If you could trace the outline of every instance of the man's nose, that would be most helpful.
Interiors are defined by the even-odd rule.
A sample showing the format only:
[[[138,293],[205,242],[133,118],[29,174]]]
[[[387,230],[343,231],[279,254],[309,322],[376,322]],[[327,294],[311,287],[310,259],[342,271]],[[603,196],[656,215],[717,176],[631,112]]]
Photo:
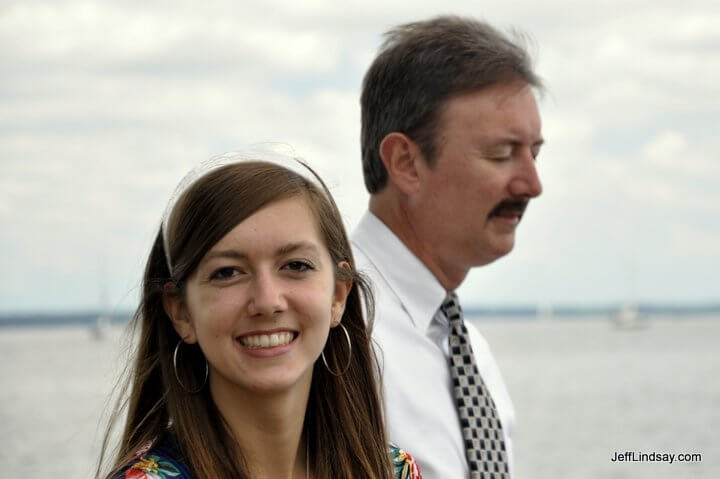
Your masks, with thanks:
[[[510,183],[510,193],[514,196],[532,198],[539,196],[542,192],[542,184],[538,174],[536,162],[530,151],[526,151],[519,159],[517,172]]]
[[[287,306],[285,296],[285,292],[280,278],[276,278],[271,272],[261,272],[254,275],[250,292],[250,297],[248,301],[248,313],[252,316],[265,316],[270,317],[285,310]]]

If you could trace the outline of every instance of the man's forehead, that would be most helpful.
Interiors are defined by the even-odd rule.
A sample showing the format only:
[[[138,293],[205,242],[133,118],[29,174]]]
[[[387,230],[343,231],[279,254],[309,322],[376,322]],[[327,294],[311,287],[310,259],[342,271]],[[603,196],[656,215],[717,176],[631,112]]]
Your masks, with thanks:
[[[491,90],[482,90],[453,97],[444,104],[438,123],[438,131],[440,139],[447,135],[471,135],[475,138],[482,139],[495,143],[507,143],[520,142],[539,146],[544,142],[541,132],[541,120],[534,94],[530,89],[519,89],[514,87]]]

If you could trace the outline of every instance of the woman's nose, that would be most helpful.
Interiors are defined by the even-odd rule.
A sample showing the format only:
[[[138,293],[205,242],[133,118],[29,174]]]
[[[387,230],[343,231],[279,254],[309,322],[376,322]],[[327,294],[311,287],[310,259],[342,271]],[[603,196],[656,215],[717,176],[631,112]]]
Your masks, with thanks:
[[[256,274],[252,281],[252,285],[250,289],[250,297],[248,301],[248,313],[252,316],[266,316],[270,317],[285,310],[287,306],[286,303],[284,290],[281,279],[274,277],[270,272],[265,272]]]

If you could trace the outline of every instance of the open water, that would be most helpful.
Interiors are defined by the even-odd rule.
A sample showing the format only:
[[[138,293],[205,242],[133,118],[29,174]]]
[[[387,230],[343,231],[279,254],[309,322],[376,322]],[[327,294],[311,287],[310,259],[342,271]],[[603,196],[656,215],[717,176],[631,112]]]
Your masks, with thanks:
[[[492,345],[515,403],[519,423],[515,438],[517,478],[524,479],[592,478],[605,479],[720,478],[720,318],[650,319],[645,329],[625,330],[614,327],[607,319],[557,320],[483,320],[476,323]],[[101,418],[120,363],[123,328],[113,326],[107,338],[96,341],[85,326],[0,328],[0,477],[92,477],[102,435]],[[675,454],[674,462],[627,461],[613,462],[615,454]],[[700,454],[701,461],[679,463],[677,454]]]

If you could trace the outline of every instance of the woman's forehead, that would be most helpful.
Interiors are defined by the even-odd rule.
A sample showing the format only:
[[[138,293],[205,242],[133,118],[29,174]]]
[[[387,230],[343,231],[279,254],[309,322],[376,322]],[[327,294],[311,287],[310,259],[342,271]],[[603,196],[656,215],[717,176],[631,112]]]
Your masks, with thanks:
[[[264,253],[271,252],[282,254],[291,251],[315,251],[319,254],[327,250],[319,228],[317,216],[312,209],[305,195],[294,195],[274,201],[264,206],[240,222],[214,245],[210,249],[206,255],[211,255],[215,252],[230,249],[243,251],[246,255],[255,251]]]

